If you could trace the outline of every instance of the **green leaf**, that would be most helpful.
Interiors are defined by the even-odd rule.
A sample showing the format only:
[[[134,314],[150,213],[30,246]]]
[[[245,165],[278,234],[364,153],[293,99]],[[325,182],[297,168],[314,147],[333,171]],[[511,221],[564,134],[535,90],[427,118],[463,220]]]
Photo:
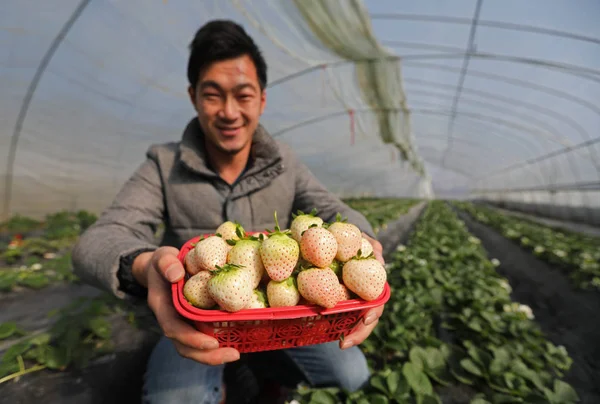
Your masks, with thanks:
[[[29,339],[30,343],[37,346],[42,345],[48,344],[50,340],[50,334],[45,332],[37,335]]]
[[[417,396],[417,403],[422,404],[441,404],[439,397],[431,395],[427,395],[425,396]]]
[[[337,398],[332,394],[324,390],[316,390],[311,396],[311,398],[309,404],[336,404],[337,402]]]
[[[444,386],[448,386],[452,384],[452,376],[448,369],[444,368],[439,369],[426,371],[427,375],[434,380],[440,384]]]
[[[105,339],[110,338],[111,334],[111,326],[109,322],[105,318],[101,317],[93,317],[89,322],[89,326],[92,332],[100,338]]]
[[[51,369],[58,369],[63,370],[68,364],[68,354],[66,348],[59,348],[50,346],[47,352],[46,361],[46,365]]]
[[[495,394],[492,400],[494,404],[504,404],[517,403],[521,403],[525,402],[521,398],[503,394]]]
[[[579,401],[579,397],[575,390],[568,384],[560,380],[555,380],[554,385],[554,392],[557,399],[562,403],[571,403]]]
[[[490,402],[485,399],[480,397],[477,397],[473,399],[468,403],[471,404],[491,404]]]
[[[48,345],[39,345],[27,351],[24,355],[24,359],[34,360],[41,364],[46,364],[49,347]]]
[[[507,369],[510,365],[510,355],[509,351],[505,348],[501,347],[493,350],[494,358],[489,368],[491,374],[499,374],[503,373],[505,369]]]
[[[372,394],[368,396],[368,402],[371,404],[388,404],[389,402],[388,398],[385,396],[381,394]]]
[[[17,331],[17,326],[16,322],[7,322],[0,324],[0,340],[8,338],[15,334]]]
[[[387,383],[386,379],[381,374],[377,374],[372,377],[370,381],[371,386],[383,393],[387,395],[390,393]]]
[[[17,282],[18,278],[18,273],[16,272],[11,271],[9,272],[3,272],[5,273],[0,272],[0,291],[10,291],[14,286]]]
[[[14,373],[19,371],[19,365],[18,363],[15,359],[14,361],[6,362],[0,362],[0,378]]]
[[[433,388],[429,379],[425,373],[411,362],[406,362],[403,366],[402,372],[413,391],[419,395],[428,395],[433,393]]]
[[[27,276],[27,277],[19,281],[19,284],[35,289],[40,289],[48,285],[49,281],[48,277],[44,274],[39,273],[35,273]]]
[[[487,352],[471,344],[465,344],[468,345],[468,353],[471,358],[478,364],[486,370],[490,368],[493,359],[491,355]]]
[[[412,364],[420,370],[424,369],[427,358],[427,354],[425,350],[421,347],[415,346],[410,350],[409,355],[410,360]]]
[[[24,341],[11,346],[8,350],[6,350],[2,358],[2,362],[10,362],[16,360],[17,357],[24,354],[28,350],[31,348],[31,343],[27,341]]]
[[[519,375],[532,382],[540,391],[544,390],[545,386],[538,373],[535,371],[529,368],[520,360],[518,360],[513,363],[512,369],[515,374]]]
[[[400,382],[401,376],[399,372],[394,371],[389,374],[386,379],[388,390],[391,395],[394,395],[398,388],[398,386]]]
[[[444,357],[441,351],[433,347],[428,347],[425,349],[427,368],[433,371],[437,371],[445,368],[445,362]]]
[[[477,318],[471,319],[468,324],[468,327],[475,331],[480,332],[482,331],[482,328],[478,319]]]
[[[466,370],[471,373],[477,376],[483,377],[483,373],[479,366],[472,360],[468,358],[465,358],[460,361],[461,366]]]

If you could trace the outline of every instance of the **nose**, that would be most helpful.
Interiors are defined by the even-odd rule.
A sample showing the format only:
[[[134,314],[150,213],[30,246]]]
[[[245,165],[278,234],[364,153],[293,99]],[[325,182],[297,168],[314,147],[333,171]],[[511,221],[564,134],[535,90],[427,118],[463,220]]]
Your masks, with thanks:
[[[235,121],[239,116],[239,107],[234,97],[227,97],[219,113],[219,117],[224,120]]]

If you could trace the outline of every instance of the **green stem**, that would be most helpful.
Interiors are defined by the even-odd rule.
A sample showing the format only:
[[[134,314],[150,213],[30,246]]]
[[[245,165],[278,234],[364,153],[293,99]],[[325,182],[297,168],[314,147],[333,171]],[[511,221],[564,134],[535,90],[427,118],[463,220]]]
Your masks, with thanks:
[[[23,359],[21,355],[19,355],[18,354],[17,359],[19,366],[20,371],[24,371],[25,369],[25,367]]]
[[[11,380],[18,377],[22,376],[26,374],[45,369],[47,365],[36,365],[32,367],[31,368],[14,373],[4,377],[0,379],[0,384]]]

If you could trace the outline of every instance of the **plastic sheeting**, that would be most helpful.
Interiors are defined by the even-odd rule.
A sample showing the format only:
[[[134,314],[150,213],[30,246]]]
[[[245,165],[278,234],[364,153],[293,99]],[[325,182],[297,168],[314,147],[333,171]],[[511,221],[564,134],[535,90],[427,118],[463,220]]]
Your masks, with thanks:
[[[10,212],[38,216],[61,209],[102,210],[141,161],[150,144],[176,140],[194,112],[187,98],[186,66],[190,39],[201,24],[215,18],[230,18],[242,24],[264,50],[269,66],[269,86],[263,123],[275,137],[291,145],[324,184],[342,196],[402,196],[463,195],[474,190],[522,199],[528,193],[544,194],[543,187],[598,183],[600,144],[592,142],[600,136],[600,4],[594,0],[583,0],[575,6],[568,0],[415,2],[384,0],[326,2],[341,11],[327,16],[335,20],[331,27],[343,26],[345,17],[361,15],[349,5],[357,5],[371,31],[364,33],[362,47],[375,39],[379,45],[376,54],[391,54],[403,93],[395,101],[405,100],[410,128],[397,122],[393,136],[405,142],[415,157],[407,162],[393,145],[384,143],[386,130],[373,102],[365,97],[352,56],[335,52],[314,30],[292,0],[112,1],[57,0],[52,2],[23,0],[6,2],[0,15],[0,154],[2,178],[11,177],[0,186],[1,200]],[[592,190],[570,190],[578,204],[600,204]],[[414,161],[424,162],[424,173],[415,172]],[[357,36],[347,46],[357,46]]]

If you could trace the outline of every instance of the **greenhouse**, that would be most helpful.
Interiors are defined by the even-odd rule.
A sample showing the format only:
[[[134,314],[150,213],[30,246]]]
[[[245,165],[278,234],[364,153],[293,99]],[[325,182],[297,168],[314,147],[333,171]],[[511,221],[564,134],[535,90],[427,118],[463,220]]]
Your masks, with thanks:
[[[289,192],[294,206],[310,212],[309,192],[328,201],[318,225],[336,237],[328,207],[343,207],[376,255],[378,244],[390,294],[377,324],[355,348],[366,361],[370,377],[353,392],[335,383],[317,383],[304,373],[302,381],[263,380],[253,365],[276,362],[281,348],[246,354],[223,370],[223,403],[600,403],[600,325],[594,320],[600,305],[600,49],[600,3],[594,0],[471,0],[406,2],[389,0],[211,0],[195,1],[17,0],[6,2],[0,14],[0,148],[2,155],[0,195],[0,393],[12,403],[142,402],[151,354],[166,331],[153,303],[110,288],[124,280],[102,269],[119,266],[133,252],[152,255],[160,245],[181,249],[190,238],[220,232],[200,215],[236,223],[249,233],[230,236],[265,243],[251,233],[291,226],[295,217],[281,211]],[[217,19],[236,22],[253,39],[267,63],[266,104],[259,121],[270,142],[292,152],[306,180],[283,163],[257,174],[255,142],[246,167],[218,198],[196,188],[192,174],[177,178],[183,158],[156,175],[163,189],[149,194],[148,159],[155,154],[162,165],[168,148],[179,150],[191,123],[203,118],[190,98],[188,67],[193,38],[202,26]],[[302,299],[297,309],[313,303],[297,284],[303,261],[324,270],[307,256],[299,235],[293,284]],[[315,347],[325,343],[287,324],[283,345]],[[339,282],[356,301],[365,300],[339,274]],[[98,244],[97,266],[81,250]],[[114,250],[125,233],[133,241],[121,252]],[[221,348],[238,342],[215,334]],[[269,338],[275,342],[277,323],[271,317]],[[354,253],[352,259],[331,258],[340,264],[365,258]],[[219,214],[204,197],[218,199]],[[140,200],[156,196],[158,207]],[[266,220],[278,209],[280,222]],[[264,310],[277,310],[269,297]],[[355,332],[362,319],[355,318],[350,326]],[[270,200],[260,187],[272,187]],[[258,336],[244,330],[244,339]],[[261,380],[252,385],[249,373]]]

